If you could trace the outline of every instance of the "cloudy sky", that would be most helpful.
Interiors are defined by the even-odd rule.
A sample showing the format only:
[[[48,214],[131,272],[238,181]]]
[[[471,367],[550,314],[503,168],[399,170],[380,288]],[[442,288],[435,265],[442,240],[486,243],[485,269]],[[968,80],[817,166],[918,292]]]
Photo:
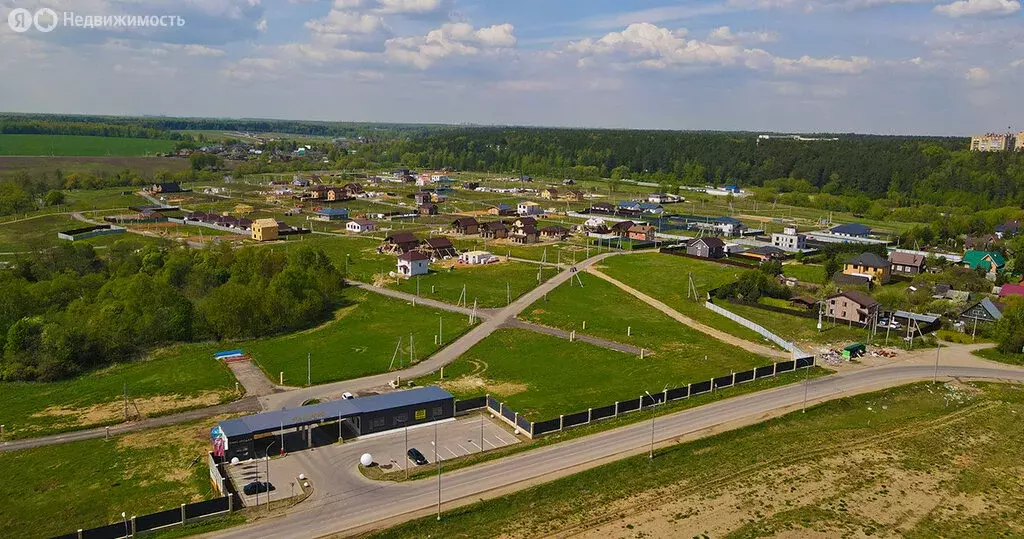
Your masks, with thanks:
[[[0,0],[0,15],[18,9],[52,8],[63,22],[66,13],[78,16],[179,15],[186,24],[167,28],[78,28],[60,25],[50,32],[16,32],[0,18],[0,111],[307,119],[343,121],[423,122],[644,128],[954,134],[1024,128],[1018,100],[1024,83],[1024,20],[1018,0],[441,0]]]

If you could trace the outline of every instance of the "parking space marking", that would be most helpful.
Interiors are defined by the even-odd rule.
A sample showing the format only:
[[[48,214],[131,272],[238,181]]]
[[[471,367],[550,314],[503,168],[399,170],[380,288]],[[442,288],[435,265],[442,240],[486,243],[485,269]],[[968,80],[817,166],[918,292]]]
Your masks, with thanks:
[[[490,447],[492,448],[496,448],[500,446],[495,445],[495,444],[485,437],[484,440],[485,444],[492,446]]]
[[[461,450],[465,452],[466,455],[470,454],[470,451],[460,444],[456,444],[460,447]]]
[[[495,437],[505,445],[510,445],[515,442],[509,442],[505,440],[502,436],[496,433]]]

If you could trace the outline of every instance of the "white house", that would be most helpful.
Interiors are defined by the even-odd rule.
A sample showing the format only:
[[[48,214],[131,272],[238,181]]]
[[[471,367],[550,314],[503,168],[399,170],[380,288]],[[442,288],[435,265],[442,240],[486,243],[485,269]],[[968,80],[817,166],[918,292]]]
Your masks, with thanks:
[[[491,253],[484,251],[469,251],[461,254],[459,260],[461,263],[471,265],[481,265],[498,262],[499,258]]]
[[[430,256],[418,251],[409,251],[399,256],[397,262],[397,272],[402,276],[408,277],[422,275],[426,275],[428,271]]]
[[[543,213],[543,209],[538,203],[531,201],[521,201],[517,207],[517,212],[520,216],[539,215]]]
[[[356,219],[348,222],[346,225],[346,230],[355,233],[360,233],[371,232],[375,230],[375,224],[373,221],[362,219]]]
[[[795,226],[787,226],[782,233],[774,233],[772,236],[772,245],[780,249],[791,252],[801,251],[806,248],[806,235],[800,234]]]

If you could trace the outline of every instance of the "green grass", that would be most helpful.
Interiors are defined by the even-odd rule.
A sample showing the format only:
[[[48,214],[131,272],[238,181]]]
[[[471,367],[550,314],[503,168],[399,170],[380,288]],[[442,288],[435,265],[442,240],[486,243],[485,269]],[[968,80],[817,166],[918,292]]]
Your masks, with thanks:
[[[63,135],[35,135],[5,134],[0,136],[0,155],[11,156],[140,156],[173,151],[176,141],[169,140]]]
[[[551,267],[543,267],[528,263],[510,262],[471,267],[459,267],[453,270],[441,269],[420,277],[419,282],[420,296],[453,304],[457,303],[465,285],[467,305],[472,306],[476,299],[479,308],[491,308],[507,306],[509,294],[512,301],[539,285],[538,274],[543,282],[555,275],[557,270]],[[417,278],[397,282],[390,280],[389,288],[415,294],[417,290]]]
[[[0,499],[4,500],[0,515],[0,527],[5,537],[20,538],[48,537],[83,529],[121,522],[121,511],[131,515],[143,515],[218,496],[211,484],[204,456],[209,447],[209,420],[110,438],[81,441],[4,453],[0,459]],[[195,457],[200,457],[196,465],[191,465]]]
[[[644,455],[623,459],[509,495],[447,511],[439,522],[434,516],[414,520],[371,536],[380,538],[461,536],[468,537],[603,534],[649,537],[673,529],[675,536],[701,536],[701,530],[718,529],[720,537],[819,536],[989,537],[1021,535],[1024,520],[1019,483],[1019,455],[1024,449],[1024,436],[1005,425],[1016,423],[1024,410],[1024,394],[1019,387],[983,384],[966,390],[920,384],[834,401],[758,424],[658,450],[652,462]]]
[[[790,263],[783,266],[783,273],[785,276],[792,277],[803,283],[822,284],[824,277],[824,267],[816,264],[810,264]]]
[[[783,338],[792,341],[821,343],[866,342],[869,336],[869,331],[855,324],[851,327],[848,323],[840,321],[833,325],[831,320],[823,320],[823,327],[821,333],[817,329],[817,319],[807,318],[769,311],[746,305],[734,304],[724,300],[717,300],[716,304],[762,326]],[[899,345],[901,336],[894,333],[890,338],[890,343],[895,346]],[[879,335],[884,340],[884,332]]]
[[[7,438],[26,438],[123,421],[122,396],[125,383],[130,397],[136,400],[140,412],[148,416],[159,415],[229,400],[234,397],[234,377],[226,366],[214,360],[205,345],[187,345],[156,351],[150,360],[115,365],[68,380],[50,383],[0,382],[0,424],[4,424]],[[181,396],[179,401],[159,405],[146,403],[148,398]],[[108,404],[111,413],[84,415],[85,408]],[[57,408],[68,413],[55,413]]]
[[[336,314],[334,320],[314,329],[288,335],[220,346],[225,349],[235,346],[242,348],[256,361],[272,381],[278,382],[279,373],[283,371],[285,384],[297,386],[306,384],[307,353],[311,354],[312,371],[311,378],[313,385],[388,372],[398,341],[402,337],[402,358],[396,359],[393,368],[409,362],[409,336],[413,335],[416,360],[423,360],[438,349],[434,339],[438,332],[439,320],[443,318],[444,342],[449,343],[470,327],[467,316],[420,306],[414,307],[405,302],[350,287],[344,295],[351,304],[340,309]]]
[[[759,363],[748,355],[733,353],[729,359],[721,358],[713,364],[704,364],[665,354],[645,358],[599,347],[578,341],[574,342],[521,329],[502,329],[494,333],[465,353],[454,363],[445,368],[446,388],[458,397],[467,397],[490,393],[532,421],[551,419],[560,415],[612,404],[616,401],[639,398],[645,391],[660,392],[666,387],[677,387],[730,373],[730,365],[744,370]],[[432,375],[421,379],[421,383],[437,383],[437,376]],[[770,364],[771,360],[765,359],[758,364]]]
[[[47,215],[31,219],[0,224],[0,252],[21,252],[45,248],[55,245],[63,240],[57,239],[56,234],[61,231],[89,226],[85,223],[73,220],[69,215]]]
[[[604,260],[598,269],[610,276],[636,289],[661,301],[683,314],[703,323],[752,342],[762,342],[763,338],[759,334],[713,312],[704,307],[706,296],[709,291],[725,284],[735,281],[746,269],[664,254],[653,253],[617,256]],[[687,297],[688,277],[691,273],[699,296],[699,302]]]
[[[1024,365],[1024,354],[1009,354],[999,351],[998,348],[993,347],[974,351],[973,354],[984,359],[1014,365]]]
[[[600,278],[583,273],[580,277],[584,287],[562,285],[525,310],[520,317],[528,321],[632,345],[656,352],[658,360],[666,362],[681,376],[697,381],[739,370],[771,363],[771,360],[726,344],[680,323]]]

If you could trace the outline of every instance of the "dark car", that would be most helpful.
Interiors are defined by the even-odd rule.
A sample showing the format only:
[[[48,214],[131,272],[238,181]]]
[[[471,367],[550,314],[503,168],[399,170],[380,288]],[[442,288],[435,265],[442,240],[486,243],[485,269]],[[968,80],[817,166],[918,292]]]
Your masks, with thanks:
[[[424,456],[419,450],[415,448],[410,448],[407,453],[409,458],[413,462],[418,465],[424,465],[428,463],[427,459]]]
[[[244,494],[249,495],[253,495],[258,493],[262,493],[274,490],[274,488],[272,484],[268,482],[253,481],[245,485],[243,489]]]

